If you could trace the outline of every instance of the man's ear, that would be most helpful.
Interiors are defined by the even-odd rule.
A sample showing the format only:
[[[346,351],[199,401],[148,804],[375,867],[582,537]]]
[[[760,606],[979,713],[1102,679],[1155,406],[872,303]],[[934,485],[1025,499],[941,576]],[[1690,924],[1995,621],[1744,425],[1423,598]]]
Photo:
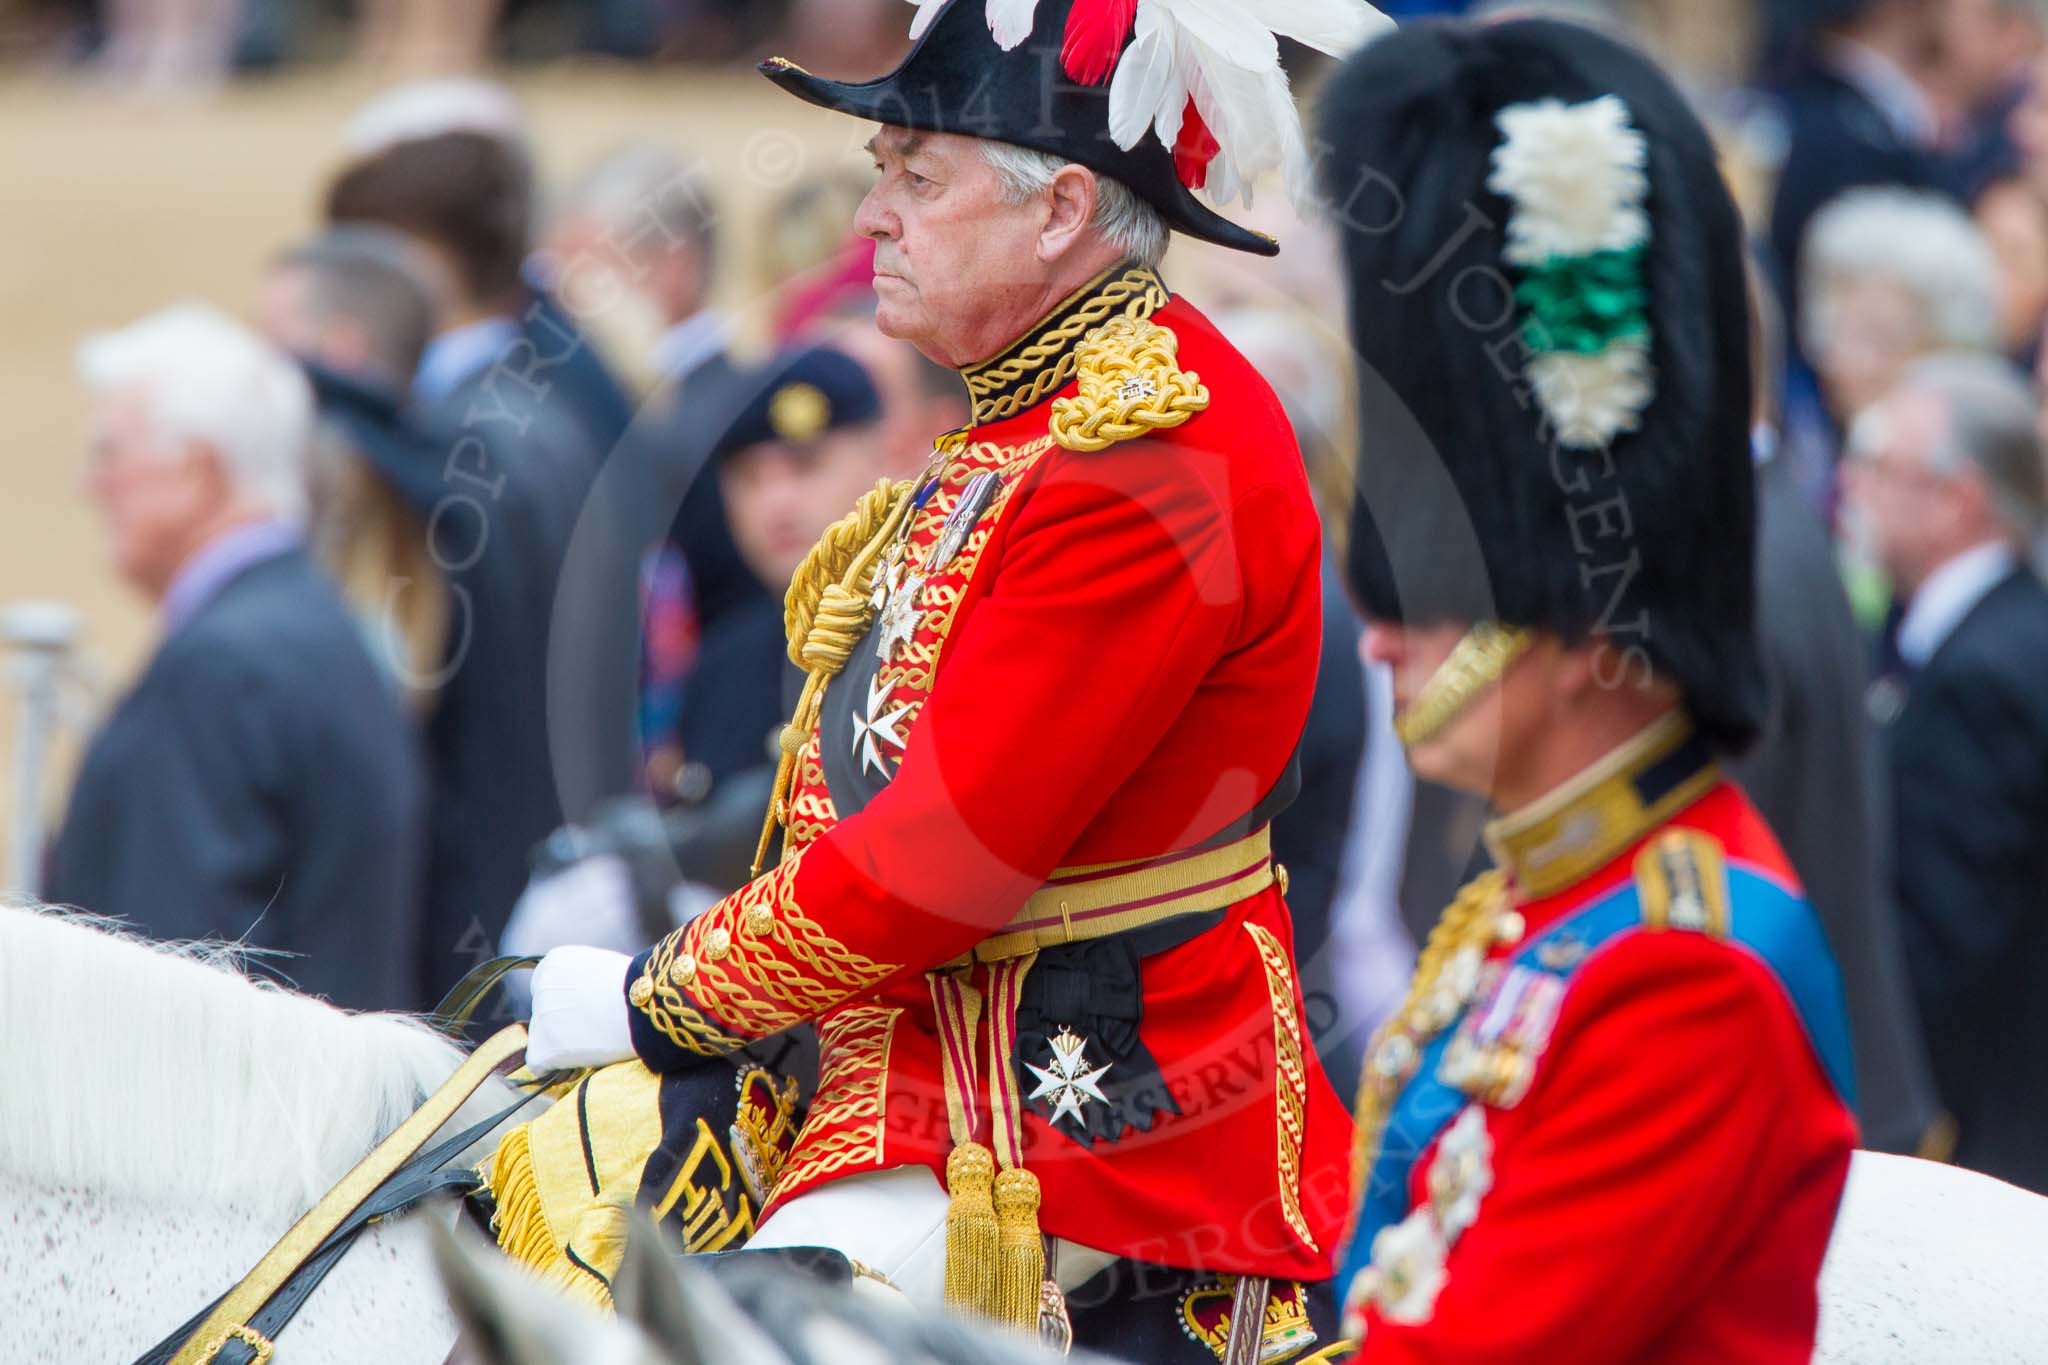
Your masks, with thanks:
[[[208,503],[224,503],[233,499],[237,491],[236,483],[225,458],[211,442],[191,441],[185,444],[181,453],[203,490]]]
[[[1049,213],[1039,237],[1038,252],[1041,261],[1057,260],[1078,241],[1093,219],[1096,205],[1097,181],[1094,171],[1069,163],[1056,173],[1049,188]]]

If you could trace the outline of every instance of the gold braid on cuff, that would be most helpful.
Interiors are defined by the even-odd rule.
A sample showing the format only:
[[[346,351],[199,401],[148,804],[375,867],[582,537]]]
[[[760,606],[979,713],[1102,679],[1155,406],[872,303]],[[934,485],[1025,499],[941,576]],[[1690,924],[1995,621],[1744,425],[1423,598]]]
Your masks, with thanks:
[[[1415,701],[1395,718],[1394,727],[1403,745],[1412,748],[1438,736],[1504,675],[1508,667],[1529,647],[1533,637],[1526,629],[1482,622],[1473,626],[1430,678]]]

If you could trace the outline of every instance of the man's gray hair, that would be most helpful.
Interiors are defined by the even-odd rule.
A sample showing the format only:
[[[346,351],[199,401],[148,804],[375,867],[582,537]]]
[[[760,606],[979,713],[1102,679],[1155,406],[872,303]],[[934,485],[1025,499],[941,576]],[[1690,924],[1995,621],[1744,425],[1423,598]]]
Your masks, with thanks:
[[[402,392],[409,391],[419,361],[438,324],[433,285],[420,264],[416,248],[401,232],[375,223],[340,224],[286,251],[279,259],[279,268],[304,272],[308,288],[307,307],[318,322],[344,317],[362,326],[379,376]]]
[[[649,140],[634,140],[612,150],[587,167],[559,196],[553,206],[556,215],[586,214],[604,225],[621,249],[646,253],[684,245],[695,247],[709,263],[715,251],[718,214],[710,182],[701,165],[694,165],[667,145]]]
[[[2024,543],[2041,529],[2048,499],[2043,485],[2048,476],[2040,428],[2040,399],[2033,385],[2007,360],[1989,355],[1948,354],[1924,358],[1910,366],[1900,388],[1937,398],[1945,411],[1944,438],[1926,455],[1929,468],[1946,474],[1972,468],[1984,479],[1995,506],[2017,546]]]
[[[1800,257],[1802,338],[1809,355],[1826,348],[1831,338],[1830,290],[1843,283],[1872,279],[1893,282],[1909,295],[1919,311],[1928,349],[1995,350],[1999,332],[1999,273],[1995,255],[1974,222],[1948,199],[1929,193],[1886,187],[1855,189],[1836,198],[1816,215],[1806,234]]]
[[[1090,225],[1097,235],[1124,255],[1144,266],[1157,267],[1168,248],[1169,230],[1158,211],[1117,180],[1096,172],[1096,205]],[[1013,202],[1022,202],[1049,188],[1058,172],[1073,162],[1048,153],[990,139],[982,144],[983,155]]]
[[[78,349],[77,364],[83,382],[98,398],[129,390],[140,392],[159,454],[170,456],[188,442],[211,448],[237,492],[282,518],[300,522],[305,512],[304,462],[315,419],[311,386],[297,365],[245,326],[208,306],[182,303],[114,331],[89,337]]]

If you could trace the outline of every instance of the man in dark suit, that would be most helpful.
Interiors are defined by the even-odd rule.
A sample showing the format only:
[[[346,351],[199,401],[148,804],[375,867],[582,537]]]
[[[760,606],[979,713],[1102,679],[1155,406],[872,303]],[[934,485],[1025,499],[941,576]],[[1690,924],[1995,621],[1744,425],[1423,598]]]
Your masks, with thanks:
[[[2045,1193],[2048,1185],[2048,954],[2048,592],[2026,564],[2026,544],[2043,519],[2043,460],[2033,391],[2004,362],[1978,356],[1923,360],[1853,434],[1850,494],[1870,523],[1878,551],[1905,606],[1896,641],[1904,673],[1890,695],[1904,697],[1888,725],[1897,841],[1897,885],[1908,959],[1940,1096],[1959,1125],[1958,1162]]]
[[[767,600],[734,544],[706,453],[730,410],[735,367],[728,351],[730,322],[711,302],[719,248],[717,203],[703,174],[670,149],[655,142],[631,142],[598,159],[571,182],[550,225],[545,253],[564,300],[574,307],[604,307],[628,290],[659,329],[646,361],[653,389],[601,481],[608,542],[622,553],[602,581],[582,565],[576,588],[591,603],[632,600],[643,550],[656,552],[646,575],[645,657],[631,654],[638,637],[591,643],[583,657],[610,656],[638,668],[636,704],[651,784],[664,798],[672,794],[679,760],[668,741],[673,735],[691,643],[728,612],[759,607]]]
[[[331,230],[286,252],[268,277],[259,304],[265,331],[299,358],[313,384],[332,483],[348,475],[389,495],[394,528],[371,535],[345,509],[316,504],[312,536],[329,571],[339,579],[377,649],[417,703],[431,782],[426,926],[417,968],[421,1001],[430,1004],[471,966],[489,955],[527,876],[531,851],[563,818],[548,747],[548,622],[531,561],[556,517],[529,484],[500,476],[474,439],[408,403],[407,390],[432,327],[432,312],[412,248],[393,230],[356,224]]]
[[[1750,272],[1754,402],[1753,445],[1758,462],[1757,631],[1773,696],[1758,744],[1730,768],[1780,841],[1805,887],[1840,966],[1853,1043],[1857,1115],[1866,1148],[1912,1154],[1940,1137],[1939,1110],[1903,954],[1890,877],[1890,796],[1879,745],[1862,703],[1870,672],[1867,648],[1841,584],[1834,547],[1777,448],[1784,331],[1776,302],[1754,261]]]
[[[396,695],[370,661],[350,614],[302,549],[303,457],[313,418],[306,382],[286,358],[212,310],[184,305],[86,343],[79,366],[97,401],[88,488],[109,525],[119,572],[158,605],[163,639],[138,682],[95,738],[85,758],[46,880],[49,899],[124,918],[160,936],[226,938],[286,954],[262,963],[296,986],[352,1008],[417,1008],[412,969],[421,928],[424,780],[419,756]]]
[[[1938,133],[1937,111],[1918,80],[1938,38],[1936,0],[1800,0],[1811,34],[1781,92],[1789,144],[1771,213],[1769,234],[1781,297],[1796,301],[1800,251],[1808,223],[1823,206],[1849,188],[1880,184],[1929,189],[1935,174],[1930,151]]]
[[[528,572],[527,610],[546,625],[544,742],[561,816],[578,819],[604,800],[638,788],[631,694],[634,583],[639,549],[615,524],[633,501],[595,492],[615,453],[603,440],[613,423],[589,416],[575,401],[574,362],[592,360],[587,343],[558,344],[529,337],[533,298],[522,272],[530,244],[531,163],[523,142],[501,134],[460,129],[400,139],[346,166],[328,187],[326,206],[330,223],[378,223],[404,232],[434,266],[444,288],[438,330],[422,356],[413,387],[415,404],[429,421],[458,430],[471,467],[449,475],[476,481],[462,492],[481,520],[464,508],[451,535],[483,554],[495,538]],[[480,926],[492,937],[501,930],[508,903]],[[510,503],[533,515],[506,515]]]
[[[1758,630],[1773,699],[1758,746],[1731,767],[1796,867],[1840,964],[1855,1049],[1858,1115],[1865,1147],[1909,1154],[1921,1149],[1939,1115],[1901,946],[1885,855],[1889,837],[1889,797],[1880,755],[1861,701],[1869,660],[1835,569],[1833,547],[1787,470],[1773,461],[1758,472]]]

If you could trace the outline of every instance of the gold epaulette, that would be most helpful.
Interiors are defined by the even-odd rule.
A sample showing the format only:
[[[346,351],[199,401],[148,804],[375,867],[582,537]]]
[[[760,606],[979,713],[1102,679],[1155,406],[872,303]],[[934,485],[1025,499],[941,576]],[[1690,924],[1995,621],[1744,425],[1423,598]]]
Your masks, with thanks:
[[[1210,394],[1197,375],[1178,367],[1178,339],[1170,329],[1148,319],[1116,317],[1094,329],[1077,347],[1078,394],[1054,401],[1050,422],[1050,434],[1063,449],[1089,453],[1160,430],[1179,426],[1209,406]]]
[[[1712,836],[1692,828],[1670,828],[1651,839],[1636,856],[1633,869],[1645,928],[1654,932],[1670,929],[1692,930],[1723,939],[1730,933],[1728,880],[1722,843]]]

